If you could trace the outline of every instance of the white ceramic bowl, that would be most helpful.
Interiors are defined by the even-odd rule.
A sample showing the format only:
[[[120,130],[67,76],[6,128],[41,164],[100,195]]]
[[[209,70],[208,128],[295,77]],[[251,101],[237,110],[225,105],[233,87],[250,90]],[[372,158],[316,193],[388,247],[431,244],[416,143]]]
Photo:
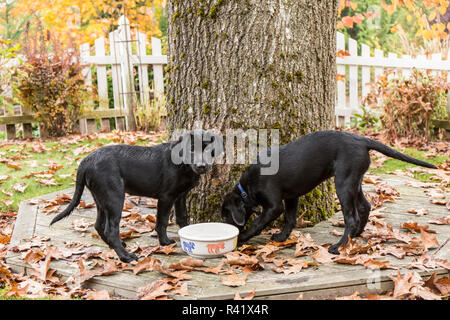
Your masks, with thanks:
[[[211,222],[213,223],[202,223],[190,225],[182,228],[178,231],[182,248],[188,255],[201,259],[218,257],[225,253],[229,252],[235,249],[237,242],[237,237],[240,231],[235,226],[228,224]]]

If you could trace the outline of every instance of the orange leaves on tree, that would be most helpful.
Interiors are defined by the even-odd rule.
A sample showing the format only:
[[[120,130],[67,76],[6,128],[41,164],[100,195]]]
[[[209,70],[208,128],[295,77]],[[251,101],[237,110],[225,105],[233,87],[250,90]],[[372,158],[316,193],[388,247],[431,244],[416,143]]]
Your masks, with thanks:
[[[341,21],[339,21],[337,26],[339,30],[345,27],[349,28],[353,28],[353,25],[356,24],[360,24],[364,21],[365,17],[365,16],[359,13],[355,14],[357,15],[351,16],[346,16],[342,17]]]
[[[336,57],[341,58],[345,57],[346,56],[350,56],[350,53],[346,50],[338,50],[336,54]]]

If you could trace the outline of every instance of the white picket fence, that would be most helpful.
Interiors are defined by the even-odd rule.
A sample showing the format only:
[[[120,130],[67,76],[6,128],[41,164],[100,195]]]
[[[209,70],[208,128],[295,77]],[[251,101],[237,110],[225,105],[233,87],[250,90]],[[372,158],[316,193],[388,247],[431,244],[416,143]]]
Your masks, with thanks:
[[[132,115],[132,107],[137,102],[132,100],[138,98],[140,102],[144,104],[149,102],[150,96],[150,91],[152,87],[154,96],[164,93],[163,67],[167,62],[167,56],[162,54],[161,43],[160,39],[152,37],[151,42],[152,55],[147,55],[147,38],[145,34],[136,30],[134,38],[132,37],[128,19],[123,15],[119,20],[119,28],[109,34],[110,55],[106,55],[105,38],[101,37],[95,40],[95,55],[90,55],[91,49],[89,43],[80,46],[82,64],[86,65],[83,72],[86,85],[92,85],[92,65],[96,65],[96,73],[99,107],[93,115],[102,115],[102,130],[109,130],[109,116],[113,115],[116,119],[116,126],[121,130],[124,126],[124,117],[130,119]],[[82,132],[95,131],[93,119],[87,119],[85,124],[80,123]],[[110,65],[112,77],[112,98],[108,94],[107,68]],[[134,67],[137,66],[138,78],[138,91],[135,90]],[[149,65],[153,70],[153,84],[149,85]],[[131,121],[126,121],[126,129],[132,130]],[[109,108],[111,98],[114,102],[114,109]]]
[[[96,38],[92,56],[89,43],[80,46],[82,63],[86,65],[83,71],[85,83],[91,85],[93,81],[92,66],[96,67],[96,74],[99,108],[86,114],[84,119],[80,119],[80,132],[87,133],[97,131],[96,119],[100,119],[101,129],[105,131],[110,131],[110,119],[114,117],[116,128],[122,130],[133,130],[133,116],[132,111],[138,100],[144,104],[149,101],[152,88],[154,96],[164,93],[163,66],[167,64],[167,56],[162,54],[160,39],[151,37],[151,55],[146,54],[148,42],[145,34],[137,30],[132,38],[128,19],[123,15],[119,20],[118,29],[109,34],[109,54],[107,51],[105,38]],[[337,67],[337,74],[346,75],[345,81],[337,81],[335,112],[336,125],[341,126],[349,124],[352,114],[360,112],[362,101],[369,91],[367,83],[372,82],[387,68],[396,68],[403,76],[408,76],[413,68],[434,70],[433,72],[446,72],[449,80],[450,60],[442,60],[441,54],[433,54],[429,60],[425,55],[413,58],[404,55],[400,57],[393,53],[385,53],[379,49],[374,49],[374,56],[371,56],[369,45],[361,44],[361,55],[358,54],[358,42],[352,39],[348,39],[348,47],[342,33],[337,32],[336,37],[337,50],[347,51],[351,55],[336,59]],[[32,115],[21,113],[20,108],[12,115],[2,115],[0,109],[0,127],[6,127],[7,139],[14,139],[16,135],[16,124],[23,124],[24,137],[31,137],[31,122],[35,121]],[[112,98],[109,93],[107,75],[108,71],[112,76]],[[138,83],[136,86],[134,78],[135,68],[138,74]],[[149,67],[152,67],[153,75],[149,82]],[[113,108],[110,108],[110,99],[113,99]]]
[[[91,57],[89,43],[81,46],[82,61],[88,64],[97,66],[97,76],[100,110],[108,109],[109,99],[114,98],[114,109],[123,110],[122,115],[129,116],[133,96],[139,96],[140,101],[144,103],[149,99],[148,67],[152,65],[153,69],[154,92],[164,94],[163,65],[167,64],[167,56],[161,54],[161,40],[151,37],[152,55],[146,55],[146,49],[147,41],[144,33],[136,32],[136,39],[131,39],[128,19],[122,16],[119,21],[119,28],[109,34],[110,46],[110,54],[105,56],[105,38],[100,38],[95,41],[95,55]],[[347,47],[344,34],[337,32],[336,37],[337,50],[347,51],[351,55],[336,59],[337,67],[337,74],[346,75],[345,80],[337,81],[335,113],[337,126],[342,126],[349,124],[352,114],[360,112],[364,97],[369,93],[368,83],[374,81],[387,68],[394,68],[404,76],[408,76],[413,68],[422,69],[429,69],[435,72],[445,71],[449,80],[450,60],[442,60],[441,54],[433,54],[430,59],[423,55],[412,58],[406,55],[399,57],[394,53],[386,53],[378,49],[374,49],[374,56],[371,56],[370,47],[361,43],[361,54],[358,54],[358,42],[349,38]],[[113,97],[108,97],[108,91],[106,75],[107,65],[111,65],[113,92]],[[134,83],[130,74],[134,66],[138,66],[139,92],[134,92]],[[85,66],[85,80],[87,84],[92,84],[91,67]],[[132,42],[136,43],[136,52],[132,53]],[[125,128],[130,129],[128,124]],[[115,118],[120,120],[121,116]]]
[[[349,123],[352,114],[360,112],[364,97],[370,92],[367,83],[375,81],[377,76],[383,73],[384,69],[391,68],[398,70],[398,73],[407,78],[411,73],[412,68],[418,69],[433,70],[433,73],[443,72],[447,72],[447,80],[450,80],[450,60],[443,60],[440,54],[432,54],[429,60],[425,55],[420,55],[414,58],[414,59],[407,55],[403,55],[399,57],[394,53],[388,52],[387,54],[378,49],[374,49],[374,56],[371,56],[370,47],[361,43],[361,54],[358,56],[358,43],[353,39],[349,38],[347,49],[346,47],[344,34],[337,32],[336,39],[337,50],[346,51],[351,55],[336,59],[337,67],[337,74],[342,75],[348,75],[344,81],[337,81],[336,102],[335,108],[336,124],[341,126]]]

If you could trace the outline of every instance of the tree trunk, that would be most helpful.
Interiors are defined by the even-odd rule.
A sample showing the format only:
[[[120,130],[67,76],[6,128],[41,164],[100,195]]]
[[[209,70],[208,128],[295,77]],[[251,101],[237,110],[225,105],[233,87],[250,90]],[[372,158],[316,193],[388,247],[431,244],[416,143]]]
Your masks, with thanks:
[[[285,144],[307,133],[332,128],[334,121],[336,51],[335,42],[337,11],[337,0],[280,0],[217,0],[211,1],[189,0],[170,0],[168,7],[168,108],[168,134],[177,129],[192,129],[195,121],[201,121],[204,129],[217,129],[224,133],[226,129],[280,129],[280,144]],[[188,199],[188,210],[194,222],[219,220],[223,196],[236,184],[245,165],[213,165],[213,170],[202,177],[199,186],[194,189]],[[299,212],[307,211],[305,218],[317,222],[325,219],[334,212],[334,183],[327,181],[300,199]]]

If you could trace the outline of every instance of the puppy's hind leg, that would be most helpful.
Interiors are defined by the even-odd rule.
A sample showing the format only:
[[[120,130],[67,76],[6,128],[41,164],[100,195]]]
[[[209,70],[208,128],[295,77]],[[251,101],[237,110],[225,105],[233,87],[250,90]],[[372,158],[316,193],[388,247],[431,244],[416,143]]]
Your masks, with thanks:
[[[186,193],[183,193],[176,199],[175,204],[175,210],[176,222],[179,226],[181,228],[188,225],[188,216],[186,206]]]
[[[93,197],[96,204],[97,212],[97,216],[96,221],[94,225],[94,227],[101,239],[111,248],[113,247],[108,243],[108,240],[104,233],[105,227],[106,217],[106,213],[104,208],[102,208],[101,203],[98,201],[95,193],[91,191],[91,193]]]
[[[364,230],[368,220],[370,214],[371,206],[370,204],[365,197],[361,187],[360,185],[360,189],[358,193],[357,202],[357,207],[359,218],[359,224],[357,232],[356,231],[356,236],[360,236]]]
[[[96,185],[96,191],[98,191],[96,197],[99,207],[102,211],[102,218],[104,219],[97,220],[96,224],[99,230],[103,224],[104,226],[103,236],[105,237],[105,241],[116,253],[121,261],[125,262],[129,262],[133,260],[138,260],[137,256],[132,253],[128,253],[125,249],[124,245],[120,237],[120,223],[125,195],[123,184],[120,178],[110,177],[109,181],[104,181],[103,183]]]
[[[337,244],[332,245],[328,249],[329,252],[333,254],[340,254],[338,250],[340,246],[345,244],[348,242],[349,236],[352,237],[356,236],[358,230],[359,222],[359,218],[358,213],[356,207],[357,188],[354,179],[351,179],[351,176],[346,178],[343,180],[340,176],[336,175],[335,179],[336,191],[338,197],[341,205],[345,223],[345,228],[344,233],[342,237]]]
[[[157,217],[155,229],[158,235],[159,241],[161,245],[168,245],[176,242],[174,240],[168,238],[167,233],[167,228],[169,220],[170,211],[173,205],[173,200],[165,199],[159,199],[157,207]]]
[[[138,257],[132,253],[128,253],[125,249],[124,243],[120,238],[120,225],[121,215],[123,207],[123,200],[115,199],[109,197],[110,204],[106,209],[106,217],[104,234],[107,239],[107,243],[112,247],[118,256],[121,261],[125,262],[129,262],[133,260],[138,260]]]
[[[284,204],[285,202],[285,224],[283,230],[279,233],[272,235],[271,239],[278,242],[282,242],[286,240],[290,235],[292,231],[296,224],[296,215],[298,207],[299,198],[295,198],[291,199],[285,199]]]

